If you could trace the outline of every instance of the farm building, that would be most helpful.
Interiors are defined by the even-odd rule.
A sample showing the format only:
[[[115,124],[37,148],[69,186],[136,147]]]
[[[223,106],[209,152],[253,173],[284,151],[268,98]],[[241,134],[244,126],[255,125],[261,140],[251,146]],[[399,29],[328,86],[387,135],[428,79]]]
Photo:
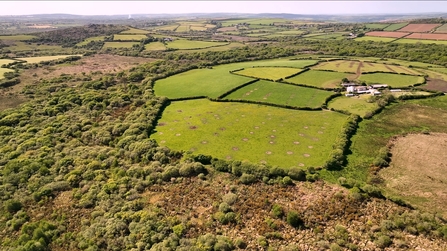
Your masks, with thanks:
[[[344,87],[355,86],[359,85],[358,84],[354,83],[349,83],[351,82],[348,83],[344,83],[340,84]]]
[[[400,92],[403,90],[399,89],[392,89],[389,91],[394,92]]]
[[[353,86],[348,86],[346,89],[347,92],[352,93],[355,91],[355,87]]]
[[[370,87],[374,89],[385,88],[386,88],[389,86],[385,84],[377,84],[375,85],[371,85]]]
[[[369,90],[371,95],[374,96],[379,95],[382,93],[375,89],[371,89]]]

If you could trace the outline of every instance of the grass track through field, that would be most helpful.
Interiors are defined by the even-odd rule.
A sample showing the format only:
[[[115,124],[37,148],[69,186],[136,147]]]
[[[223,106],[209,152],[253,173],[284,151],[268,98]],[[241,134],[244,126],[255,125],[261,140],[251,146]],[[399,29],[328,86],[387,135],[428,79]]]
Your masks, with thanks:
[[[342,125],[346,120],[346,116],[338,113],[325,111],[298,111],[259,105],[225,102],[212,102],[205,99],[174,102],[166,108],[156,128],[156,132],[151,136],[162,146],[167,146],[175,150],[191,151],[195,154],[205,154],[224,159],[245,160],[255,163],[266,163],[284,167],[299,166],[306,167],[323,165],[327,159]]]

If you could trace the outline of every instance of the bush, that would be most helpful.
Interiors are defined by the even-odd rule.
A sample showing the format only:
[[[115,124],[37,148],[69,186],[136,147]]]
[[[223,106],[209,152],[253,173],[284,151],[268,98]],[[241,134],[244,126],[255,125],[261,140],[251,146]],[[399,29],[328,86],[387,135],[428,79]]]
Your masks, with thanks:
[[[5,210],[9,212],[10,213],[15,213],[21,210],[23,206],[21,202],[16,200],[15,200],[12,199],[5,202]]]
[[[284,216],[284,212],[283,208],[279,205],[278,204],[274,204],[272,208],[272,215],[278,218],[282,218]]]
[[[237,198],[237,195],[231,192],[226,194],[225,194],[222,199],[223,201],[224,202],[231,206],[232,205],[236,202]]]
[[[299,215],[298,212],[294,211],[289,211],[287,215],[287,223],[293,227],[296,228],[300,228],[304,226],[304,222]]]
[[[243,173],[241,177],[240,178],[240,182],[243,184],[251,184],[255,182],[256,180],[256,176],[255,176],[251,174]]]
[[[304,170],[303,170],[299,168],[293,167],[288,171],[287,175],[292,179],[298,181],[306,181],[306,174]]]
[[[390,237],[385,235],[381,235],[376,241],[376,245],[380,248],[384,248],[389,247],[392,243],[392,241]]]
[[[219,211],[225,213],[232,211],[231,207],[226,202],[222,202],[219,206]]]

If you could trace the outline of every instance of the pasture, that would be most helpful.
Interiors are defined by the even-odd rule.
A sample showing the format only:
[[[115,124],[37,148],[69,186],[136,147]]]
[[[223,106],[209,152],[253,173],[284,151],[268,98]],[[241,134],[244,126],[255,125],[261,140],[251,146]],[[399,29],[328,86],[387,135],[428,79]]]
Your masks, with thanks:
[[[158,26],[151,28],[154,30],[171,31],[173,31],[177,29],[180,25],[178,24],[170,24],[168,25]]]
[[[265,79],[276,81],[298,73],[302,71],[302,69],[295,68],[277,67],[255,67],[253,68],[246,68],[242,70],[234,72],[236,74],[254,78]]]
[[[48,56],[32,57],[18,58],[16,59],[26,61],[26,63],[39,63],[44,61],[48,61],[60,59],[66,58],[72,56],[83,56],[81,55],[59,55],[55,56]]]
[[[223,99],[238,100],[247,100],[254,101],[298,107],[306,107],[317,108],[324,104],[325,99],[334,93],[313,88],[309,88],[274,82],[261,80],[237,90],[228,95]]]
[[[286,80],[285,81],[296,84],[301,84],[313,86],[321,88],[336,88],[340,87],[341,80],[350,75],[346,73],[334,72],[324,71],[312,70],[304,72]]]
[[[363,73],[380,71],[385,72],[396,73],[400,73],[414,75],[421,75],[421,73],[419,72],[404,66],[395,65],[383,64],[379,63],[363,62],[361,66],[361,72]]]
[[[388,26],[389,26],[389,24],[379,23],[367,23],[366,25],[365,23],[365,27],[368,29],[383,29]]]
[[[211,155],[215,157],[230,160],[245,160],[255,163],[265,163],[275,166],[287,167],[295,166],[306,167],[323,165],[327,159],[338,134],[347,117],[339,113],[323,111],[299,111],[259,105],[225,102],[213,102],[203,99],[201,100],[177,101],[166,108],[156,128],[156,132],[151,136],[162,146],[166,146],[174,150],[183,150],[198,154]]]
[[[105,42],[103,46],[103,50],[105,48],[114,48],[118,49],[125,48],[132,48],[134,44],[135,45],[138,45],[138,43],[134,42]]]
[[[312,68],[316,70],[326,70],[339,72],[350,73],[356,73],[359,67],[359,63],[358,61],[340,60],[333,60],[335,61],[323,62],[313,67]]]
[[[236,42],[232,42],[228,44],[227,45],[210,47],[197,49],[190,49],[184,52],[195,52],[212,51],[226,51],[235,48],[243,47],[244,45],[244,44]]]
[[[0,79],[3,79],[4,77],[4,73],[9,72],[13,72],[15,71],[7,68],[0,68]]]
[[[366,41],[383,42],[391,42],[395,40],[395,38],[381,37],[365,36],[356,38],[355,37],[355,41]]]
[[[138,34],[135,35],[131,34],[115,34],[113,40],[116,41],[139,41],[143,39],[146,39],[147,37],[146,35]]]
[[[374,31],[366,33],[366,36],[384,37],[393,38],[400,38],[405,36],[411,33],[403,32],[399,32],[387,31],[389,32],[383,31]]]
[[[206,96],[215,98],[236,87],[253,80],[252,78],[230,74],[229,71],[255,66],[279,66],[303,68],[319,61],[316,60],[301,60],[279,59],[267,60],[247,62],[219,65],[210,69],[198,69],[192,70],[163,79],[156,81],[154,88],[155,94],[159,96],[165,96],[169,98],[177,98],[199,96]]]
[[[413,76],[397,74],[387,73],[373,73],[369,74],[364,74],[359,77],[360,81],[364,81],[368,84],[386,84],[394,88],[407,87],[417,84],[420,84],[424,82],[424,77]]]
[[[202,41],[198,41],[188,40],[178,39],[168,43],[167,46],[168,48],[177,49],[181,49],[185,50],[192,49],[198,49],[210,47],[221,46],[226,45],[229,43],[227,42],[222,42]]]
[[[145,45],[145,50],[147,51],[151,51],[166,50],[166,48],[164,44],[160,42],[152,42]]]
[[[395,31],[400,29],[406,26],[407,25],[409,24],[407,23],[393,23],[395,24],[391,24],[383,29],[385,31]]]
[[[105,36],[99,36],[95,37],[92,37],[88,38],[81,42],[76,44],[76,46],[81,46],[86,45],[92,41],[103,41],[105,38]]]
[[[328,103],[328,108],[331,109],[331,108],[342,111],[347,111],[353,114],[356,114],[362,117],[364,117],[367,113],[377,109],[377,104],[374,102],[367,102],[367,101],[370,96],[366,94],[364,95],[355,96],[351,97],[341,96],[336,98],[332,100]]]

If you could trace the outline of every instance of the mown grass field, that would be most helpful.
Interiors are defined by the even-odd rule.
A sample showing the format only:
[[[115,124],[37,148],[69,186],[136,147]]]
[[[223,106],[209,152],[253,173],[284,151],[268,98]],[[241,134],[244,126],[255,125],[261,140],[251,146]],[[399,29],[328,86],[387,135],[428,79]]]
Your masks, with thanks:
[[[168,43],[167,46],[168,48],[177,49],[197,49],[210,47],[219,46],[223,46],[228,44],[228,42],[222,42],[202,41],[196,41],[179,39]]]
[[[373,102],[372,103],[368,102],[367,101],[370,96],[371,95],[364,94],[366,95],[362,95],[351,97],[341,96],[336,98],[332,100],[328,103],[328,108],[332,108],[337,110],[346,111],[364,117],[367,113],[372,111],[376,109],[377,108],[377,104]]]
[[[325,91],[317,89],[297,86],[281,83],[261,80],[244,87],[228,95],[223,99],[238,100],[246,100],[263,102],[275,104],[287,105],[297,107],[309,107],[313,108],[320,107],[324,102],[326,98],[333,94],[333,92]]]
[[[384,28],[384,31],[395,31],[402,28],[408,24],[409,23],[395,23],[397,24],[392,24]]]
[[[435,34],[436,33],[447,33],[447,24],[444,24],[440,26],[436,28]]]
[[[167,146],[172,149],[190,151],[196,154],[205,154],[224,159],[247,160],[253,163],[266,163],[283,167],[299,166],[303,167],[320,166],[326,161],[342,125],[346,120],[346,116],[335,112],[319,111],[298,111],[259,105],[222,102],[211,102],[207,100],[191,100],[174,102],[165,109],[162,117],[158,122],[155,133],[150,137],[157,141],[161,146]]]
[[[302,69],[295,68],[277,67],[257,67],[253,68],[244,68],[246,69],[240,71],[236,71],[235,74],[242,75],[249,77],[255,78],[266,79],[275,81],[298,73],[302,71]]]
[[[366,83],[371,84],[377,83],[378,84],[386,84],[394,88],[405,87],[411,86],[415,84],[423,83],[424,82],[424,78],[423,77],[404,75],[388,73],[373,73],[369,74],[361,75],[359,79],[366,82]]]
[[[310,70],[305,72],[304,72],[286,80],[285,81],[296,84],[302,84],[309,85],[322,88],[335,88],[340,87],[339,85],[342,79],[350,75],[346,73],[336,72],[321,71],[315,70]]]
[[[138,34],[135,35],[131,34],[115,34],[113,40],[116,41],[120,40],[123,41],[127,40],[132,41],[139,41],[148,37],[146,35]]]
[[[0,79],[3,79],[4,77],[4,73],[8,72],[12,72],[15,71],[7,68],[0,68]]]
[[[395,40],[395,38],[380,37],[364,36],[362,37],[355,38],[355,41],[366,41],[383,42],[391,42]]]
[[[166,50],[166,46],[162,43],[160,42],[152,42],[145,45],[145,50],[148,51],[149,51]]]
[[[139,43],[131,42],[105,42],[103,48],[132,48],[132,46],[137,44]]]
[[[119,33],[120,34],[146,34],[150,31],[139,29],[131,28],[128,30],[126,30]]]
[[[327,70],[340,72],[351,73],[356,73],[359,65],[359,61],[339,60],[334,60],[336,61],[323,62],[311,68],[318,70]]]
[[[177,24],[172,24],[170,25],[158,26],[151,28],[154,30],[160,30],[173,31],[179,27],[181,25]]]
[[[30,35],[0,35],[0,40],[13,40],[20,41],[29,40],[35,38],[36,38],[36,36]]]
[[[178,27],[177,28],[175,31],[176,32],[189,32],[190,30],[190,25],[185,25],[183,24]]]
[[[57,59],[61,59],[72,56],[82,56],[80,55],[58,55],[56,56],[49,56],[33,57],[17,58],[17,59],[26,61],[28,63],[37,63],[45,61],[55,60]]]
[[[252,78],[231,74],[229,71],[255,66],[281,66],[302,68],[315,63],[319,61],[315,60],[301,60],[279,59],[269,60],[237,63],[221,65],[217,66],[212,69],[197,69],[182,73],[163,79],[156,81],[154,88],[155,94],[159,96],[165,96],[169,98],[176,98],[198,96],[206,96],[215,98],[223,94],[231,89],[253,80]]]

